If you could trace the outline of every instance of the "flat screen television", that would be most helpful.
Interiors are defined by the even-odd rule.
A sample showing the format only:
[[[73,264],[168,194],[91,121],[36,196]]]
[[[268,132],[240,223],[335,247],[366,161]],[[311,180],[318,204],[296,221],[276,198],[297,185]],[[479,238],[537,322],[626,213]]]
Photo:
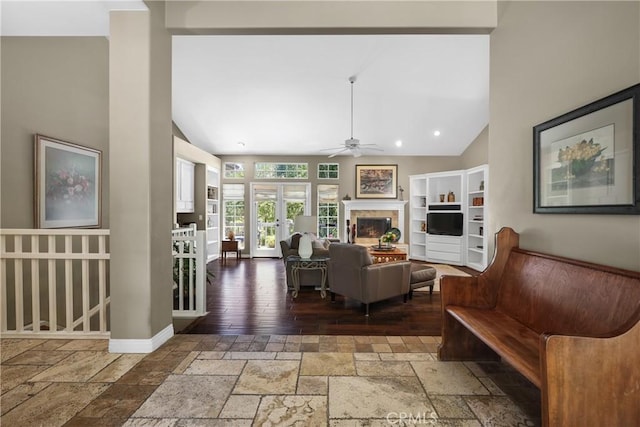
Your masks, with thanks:
[[[427,234],[441,235],[462,236],[463,232],[463,214],[454,212],[436,212],[427,214]]]

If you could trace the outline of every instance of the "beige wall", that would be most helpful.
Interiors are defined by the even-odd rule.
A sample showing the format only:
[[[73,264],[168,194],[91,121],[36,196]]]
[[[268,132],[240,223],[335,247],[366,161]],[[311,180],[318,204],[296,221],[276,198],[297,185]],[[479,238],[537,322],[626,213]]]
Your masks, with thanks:
[[[103,37],[2,37],[1,42],[1,97],[1,139],[0,148],[1,162],[0,191],[1,195],[0,228],[33,228],[34,192],[33,176],[34,134],[37,133],[97,149],[102,150],[102,228],[109,228],[109,201],[108,62],[108,41]]]
[[[355,173],[356,165],[363,164],[398,164],[398,183],[404,190],[403,200],[409,200],[409,175],[461,169],[461,158],[457,156],[442,157],[398,156],[389,157],[379,156],[365,156],[358,158],[347,156],[340,156],[329,159],[325,156],[309,156],[305,157],[293,156],[220,156],[222,162],[232,162],[245,163],[245,180],[226,180],[222,177],[222,183],[245,183],[245,204],[249,207],[250,199],[250,188],[249,183],[263,181],[273,182],[275,180],[254,180],[253,175],[255,162],[305,162],[309,164],[310,177],[309,181],[312,185],[312,214],[316,214],[318,184],[339,184],[339,197],[341,198],[348,194],[351,198],[355,200]],[[339,180],[317,179],[317,163],[340,163]],[[342,203],[340,209],[340,236],[344,236],[345,219]],[[245,223],[247,227],[244,234],[248,237],[251,233],[249,211],[246,210]],[[409,224],[409,209],[405,209],[405,224]],[[404,234],[405,243],[408,243],[408,233]],[[249,253],[248,243],[243,252]]]
[[[178,33],[201,34],[232,33],[246,34],[255,33],[313,33],[326,32],[330,33],[393,32],[398,28],[402,32],[436,32],[440,33],[453,32],[487,32],[496,25],[497,0],[469,1],[416,1],[410,0],[342,1],[308,0],[304,1],[175,1],[167,3],[167,27]]]
[[[489,132],[487,125],[461,155],[462,169],[468,169],[488,163],[488,154]]]
[[[533,126],[632,85],[640,81],[640,2],[502,2],[499,12],[499,25],[491,34],[489,155],[490,171],[490,227],[494,232],[503,226],[510,226],[521,234],[521,247],[640,271],[640,216],[533,214],[532,131]]]

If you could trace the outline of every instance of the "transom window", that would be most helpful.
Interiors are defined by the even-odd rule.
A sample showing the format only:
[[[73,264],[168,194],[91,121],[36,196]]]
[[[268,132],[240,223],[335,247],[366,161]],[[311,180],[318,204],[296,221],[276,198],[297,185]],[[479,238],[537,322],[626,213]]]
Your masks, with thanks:
[[[308,163],[283,163],[261,162],[255,162],[255,170],[254,177],[257,179],[308,179],[309,175],[308,170]]]
[[[224,179],[243,179],[245,176],[244,163],[226,162],[224,164]]]
[[[339,163],[318,163],[318,179],[339,179]]]

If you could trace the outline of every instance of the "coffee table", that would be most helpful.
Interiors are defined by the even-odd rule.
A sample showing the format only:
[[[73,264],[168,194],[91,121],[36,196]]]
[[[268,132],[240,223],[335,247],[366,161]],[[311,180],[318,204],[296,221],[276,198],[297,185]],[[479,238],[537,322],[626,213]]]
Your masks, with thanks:
[[[391,250],[385,249],[378,249],[373,247],[368,250],[373,259],[374,263],[381,263],[393,261],[403,260],[407,260],[407,253],[399,249],[395,248]]]

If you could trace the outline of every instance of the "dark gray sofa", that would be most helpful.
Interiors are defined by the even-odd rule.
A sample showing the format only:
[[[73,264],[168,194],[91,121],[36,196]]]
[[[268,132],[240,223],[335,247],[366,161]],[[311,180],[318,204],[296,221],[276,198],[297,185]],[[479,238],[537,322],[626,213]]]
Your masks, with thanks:
[[[280,241],[280,245],[282,254],[282,258],[286,269],[286,282],[289,289],[293,289],[293,283],[291,277],[290,267],[287,267],[286,258],[292,255],[298,255],[298,244],[300,236],[300,233],[294,233],[290,238]],[[300,287],[319,287],[321,284],[321,270],[302,270],[300,273]],[[313,248],[313,252],[312,256],[322,256],[329,257],[329,252],[328,247],[330,242],[326,240],[315,240],[312,244]],[[329,286],[329,281],[327,278],[327,289]]]

